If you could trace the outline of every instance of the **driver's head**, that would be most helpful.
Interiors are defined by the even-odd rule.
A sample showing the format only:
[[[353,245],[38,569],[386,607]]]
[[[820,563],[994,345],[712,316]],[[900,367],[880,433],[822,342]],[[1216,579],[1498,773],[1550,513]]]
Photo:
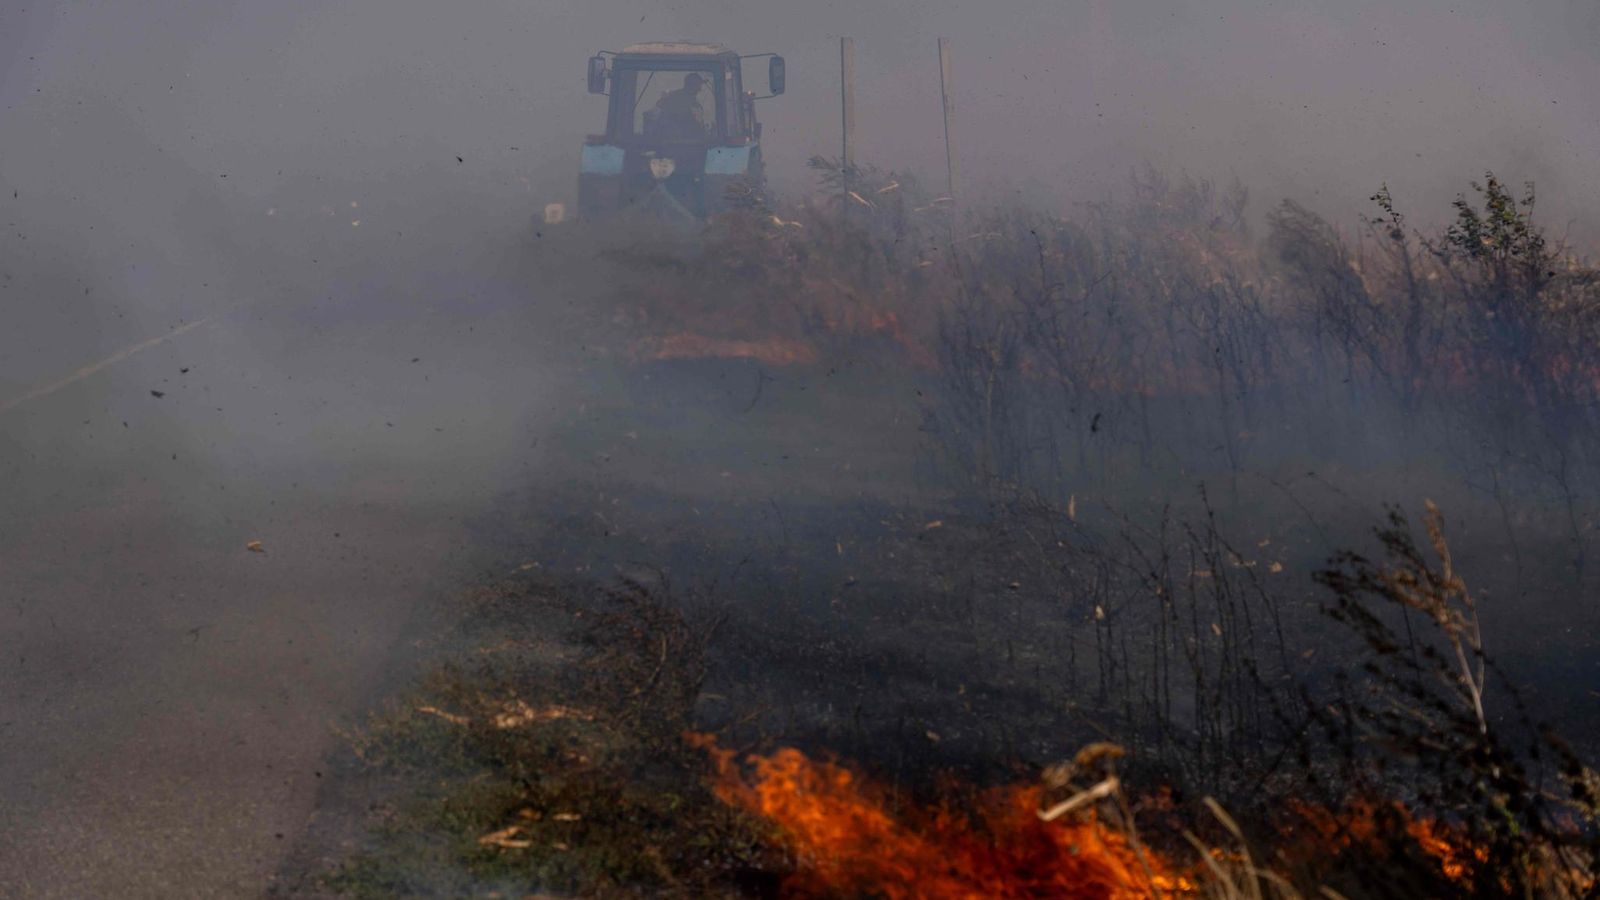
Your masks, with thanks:
[[[683,85],[684,89],[690,91],[698,91],[706,81],[700,73],[690,73],[685,76]]]

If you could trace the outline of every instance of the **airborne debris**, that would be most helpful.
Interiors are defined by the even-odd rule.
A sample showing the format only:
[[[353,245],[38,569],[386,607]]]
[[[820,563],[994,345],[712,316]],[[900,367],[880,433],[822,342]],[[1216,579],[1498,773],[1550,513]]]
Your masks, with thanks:
[[[260,540],[251,540],[246,545],[246,549],[249,551],[259,553],[265,553],[264,546]]]

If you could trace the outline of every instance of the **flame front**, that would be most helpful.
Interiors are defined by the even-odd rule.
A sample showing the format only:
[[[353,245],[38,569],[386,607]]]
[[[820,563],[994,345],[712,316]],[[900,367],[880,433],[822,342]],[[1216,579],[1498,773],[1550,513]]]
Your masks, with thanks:
[[[946,808],[920,810],[914,822],[891,816],[885,792],[841,766],[812,760],[794,748],[748,759],[753,774],[746,780],[729,751],[718,748],[707,738],[697,739],[718,764],[717,794],[724,802],[749,810],[774,823],[796,860],[797,872],[785,885],[792,895],[964,898],[1143,898],[1193,892],[1194,884],[1162,859],[1131,844],[1125,836],[1091,815],[1075,822],[1044,822],[1038,817],[1039,788],[1006,788],[985,796],[977,822]]]

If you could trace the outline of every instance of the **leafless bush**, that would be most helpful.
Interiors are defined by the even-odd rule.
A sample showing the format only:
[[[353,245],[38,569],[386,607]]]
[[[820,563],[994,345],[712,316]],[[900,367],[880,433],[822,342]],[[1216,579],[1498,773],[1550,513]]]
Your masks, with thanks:
[[[1533,194],[1517,199],[1494,177],[1473,186],[1481,206],[1458,199],[1453,225],[1433,238],[1412,229],[1386,188],[1372,198],[1379,212],[1352,241],[1306,207],[1286,201],[1269,215],[1267,240],[1255,245],[1242,223],[1243,192],[1221,195],[1205,182],[1175,183],[1146,175],[1125,203],[1090,206],[1076,221],[1010,211],[969,214],[968,240],[952,242],[944,264],[957,289],[942,305],[938,328],[939,389],[929,412],[942,445],[963,470],[991,490],[1041,492],[1061,502],[1087,484],[1103,486],[1142,476],[1195,469],[1234,476],[1300,458],[1335,461],[1373,450],[1394,465],[1393,450],[1448,462],[1463,485],[1483,492],[1499,507],[1511,544],[1518,511],[1554,509],[1569,531],[1571,574],[1581,581],[1600,493],[1600,274],[1548,239],[1532,218]]]
[[[1066,217],[1016,208],[952,207],[902,174],[816,158],[821,191],[800,201],[736,209],[712,223],[704,251],[685,259],[642,261],[652,275],[630,299],[651,331],[803,343],[793,360],[870,360],[907,365],[922,386],[930,445],[946,470],[990,495],[1039,494],[1060,505],[1076,494],[1174,479],[1229,480],[1306,462],[1442,470],[1494,505],[1513,549],[1527,542],[1515,523],[1534,515],[1567,531],[1567,576],[1581,583],[1600,506],[1600,275],[1546,235],[1533,218],[1532,193],[1517,199],[1493,176],[1455,204],[1452,226],[1428,235],[1412,225],[1386,187],[1372,197],[1376,214],[1348,235],[1304,206],[1285,201],[1269,213],[1261,240],[1251,233],[1244,188],[1138,172],[1119,201],[1083,205]]]

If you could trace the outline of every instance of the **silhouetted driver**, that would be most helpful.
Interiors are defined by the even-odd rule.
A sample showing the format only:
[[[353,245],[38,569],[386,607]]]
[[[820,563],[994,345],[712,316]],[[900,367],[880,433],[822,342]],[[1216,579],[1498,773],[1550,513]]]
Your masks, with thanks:
[[[708,129],[704,109],[699,101],[699,94],[707,80],[700,73],[690,73],[685,76],[682,88],[664,94],[656,104],[659,126],[662,136],[672,139],[699,139],[705,137]]]

